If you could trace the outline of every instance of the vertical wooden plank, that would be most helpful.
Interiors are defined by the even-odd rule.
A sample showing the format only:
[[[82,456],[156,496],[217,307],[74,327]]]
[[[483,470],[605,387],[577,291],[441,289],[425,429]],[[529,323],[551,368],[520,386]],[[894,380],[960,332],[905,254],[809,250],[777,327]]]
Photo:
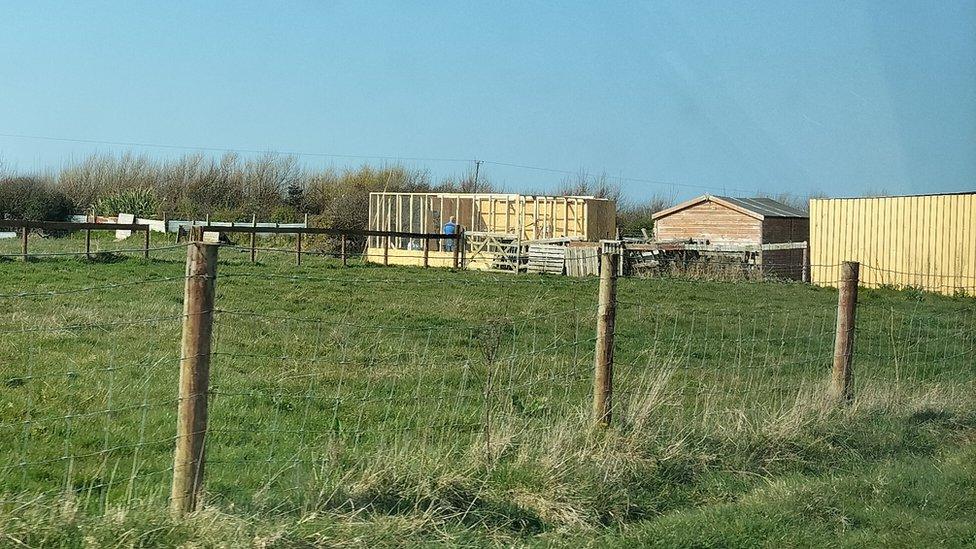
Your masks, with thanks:
[[[516,244],[514,256],[514,272],[517,276],[520,271],[522,246],[523,238],[525,231],[525,205],[524,198],[520,194],[517,198],[517,212],[516,219],[518,225],[516,229],[517,233]]]
[[[416,232],[414,225],[414,195],[410,194],[408,202],[409,212],[408,221],[409,219],[409,228],[408,232]],[[408,239],[408,249],[413,247],[413,238]]]
[[[478,230],[475,225],[475,208],[477,200],[477,194],[470,196],[470,207],[471,211],[470,220],[469,230]]]
[[[538,219],[539,213],[539,197],[535,196],[533,199],[533,233],[531,239],[539,239]]]
[[[22,231],[22,258],[25,263],[29,260],[28,251],[28,241],[29,233],[30,229],[25,226]]]
[[[490,203],[490,220],[488,224],[487,231],[490,232],[497,232],[496,211],[496,199],[494,195],[491,195],[489,199]]]
[[[585,240],[591,240],[595,238],[594,233],[591,233],[590,220],[590,200],[582,199],[582,213],[581,234]]]
[[[92,229],[86,229],[85,240],[85,251],[86,259],[90,260],[92,259],[91,250],[91,245]]]
[[[150,254],[150,226],[146,224],[145,228],[144,239],[144,259],[148,259]]]
[[[395,231],[403,231],[402,220],[402,194],[397,194],[395,199],[396,215],[396,220]],[[396,237],[396,248],[401,249],[403,248],[403,237]]]
[[[567,197],[563,197],[564,215],[564,219],[563,236],[568,238],[569,234],[569,200]]]
[[[368,203],[368,220],[367,229],[372,230],[377,227],[377,223],[376,212],[374,208],[375,194],[370,192]],[[376,241],[374,236],[367,236],[366,240],[367,246],[367,250],[374,249],[376,246]]]
[[[342,263],[343,267],[347,266],[346,238],[345,233],[340,236],[340,251]]]
[[[548,238],[552,238],[556,236],[557,227],[556,212],[556,197],[548,197],[549,211],[549,225]]]

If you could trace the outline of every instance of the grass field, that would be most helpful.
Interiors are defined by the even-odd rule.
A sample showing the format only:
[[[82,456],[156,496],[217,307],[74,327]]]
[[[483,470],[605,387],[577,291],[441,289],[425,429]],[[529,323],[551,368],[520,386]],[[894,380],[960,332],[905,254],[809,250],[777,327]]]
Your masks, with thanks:
[[[265,545],[270,546],[444,544],[734,546],[775,545],[972,545],[976,539],[976,300],[906,291],[862,290],[858,312],[854,403],[838,409],[823,400],[832,354],[836,291],[796,284],[705,282],[676,279],[620,280],[613,425],[605,431],[589,427],[597,280],[378,267],[311,256],[296,268],[292,254],[262,253],[256,266],[239,249],[220,250],[204,510],[182,521],[165,513],[171,473],[182,305],[184,248],[168,248],[144,260],[105,252],[92,261],[67,257],[0,261],[0,469],[0,541],[31,546]],[[84,241],[76,238],[31,240],[39,252],[77,251]],[[0,253],[18,253],[19,241],[0,241]],[[98,238],[102,252],[129,246]]]

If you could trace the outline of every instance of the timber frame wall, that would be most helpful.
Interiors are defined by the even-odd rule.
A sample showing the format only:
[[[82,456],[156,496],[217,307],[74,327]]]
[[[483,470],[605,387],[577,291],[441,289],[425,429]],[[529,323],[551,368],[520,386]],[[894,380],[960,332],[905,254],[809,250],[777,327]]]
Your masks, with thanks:
[[[562,237],[593,241],[614,237],[615,231],[615,206],[612,201],[586,196],[532,196],[515,194],[443,193],[397,193],[378,192],[370,194],[369,215],[370,230],[429,233],[440,232],[451,216],[467,232],[509,235],[518,240],[533,240]],[[399,249],[420,249],[421,243],[398,237],[390,245]],[[369,245],[375,248],[381,244],[372,238]]]

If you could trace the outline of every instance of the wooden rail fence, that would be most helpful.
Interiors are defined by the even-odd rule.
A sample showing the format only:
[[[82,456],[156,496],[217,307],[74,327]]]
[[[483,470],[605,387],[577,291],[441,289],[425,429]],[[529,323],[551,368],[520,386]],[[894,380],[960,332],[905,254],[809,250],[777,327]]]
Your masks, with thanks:
[[[206,224],[192,227],[197,235],[208,233],[241,233],[250,235],[249,249],[252,262],[256,262],[258,249],[256,239],[258,234],[271,234],[292,235],[296,236],[296,264],[301,266],[302,256],[311,253],[303,249],[303,235],[324,235],[340,237],[340,254],[344,267],[348,262],[347,242],[350,237],[378,237],[384,240],[384,265],[388,264],[390,238],[420,239],[424,242],[424,266],[428,267],[428,255],[430,240],[451,240],[455,242],[454,267],[457,268],[464,263],[463,232],[454,234],[367,230],[346,228],[300,227],[263,227],[254,222],[250,225],[241,225],[231,226]],[[0,229],[18,229],[21,234],[21,254],[25,262],[30,258],[28,239],[31,230],[39,230],[57,232],[70,232],[85,231],[85,257],[92,259],[92,243],[91,236],[93,231],[130,231],[143,233],[143,256],[149,259],[151,226],[147,224],[105,223],[27,220],[0,220]]]
[[[347,265],[347,241],[349,237],[378,237],[383,239],[383,265],[389,265],[390,238],[418,239],[423,241],[424,259],[424,267],[429,267],[429,245],[431,240],[450,240],[454,242],[453,264],[455,269],[463,265],[464,231],[455,234],[433,233],[420,233],[397,231],[386,231],[344,228],[304,227],[270,227],[206,225],[199,228],[205,233],[239,233],[250,234],[250,253],[252,262],[256,262],[256,233],[296,235],[296,264],[301,265],[302,255],[310,253],[302,249],[302,235],[323,235],[340,237],[340,252],[343,265]]]
[[[116,231],[120,230],[144,233],[143,248],[143,254],[145,258],[149,258],[150,242],[150,225],[140,224],[101,223],[83,222],[68,222],[25,220],[0,220],[0,228],[20,229],[22,241],[22,256],[25,261],[29,260],[28,238],[29,232],[34,229],[49,231],[65,231],[69,232],[86,231],[85,246],[85,255],[90,260],[92,255],[91,246],[91,237],[92,231]]]

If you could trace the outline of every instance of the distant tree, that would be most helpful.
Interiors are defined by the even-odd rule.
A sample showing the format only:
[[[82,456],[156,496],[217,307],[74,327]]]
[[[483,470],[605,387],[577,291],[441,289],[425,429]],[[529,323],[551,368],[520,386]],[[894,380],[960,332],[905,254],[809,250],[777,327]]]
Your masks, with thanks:
[[[0,219],[22,219],[59,221],[66,220],[72,212],[70,200],[59,190],[55,188],[47,182],[35,177],[8,177],[0,179]]]
[[[285,203],[296,211],[301,212],[305,210],[305,186],[299,181],[293,181],[288,186],[286,190]]]

